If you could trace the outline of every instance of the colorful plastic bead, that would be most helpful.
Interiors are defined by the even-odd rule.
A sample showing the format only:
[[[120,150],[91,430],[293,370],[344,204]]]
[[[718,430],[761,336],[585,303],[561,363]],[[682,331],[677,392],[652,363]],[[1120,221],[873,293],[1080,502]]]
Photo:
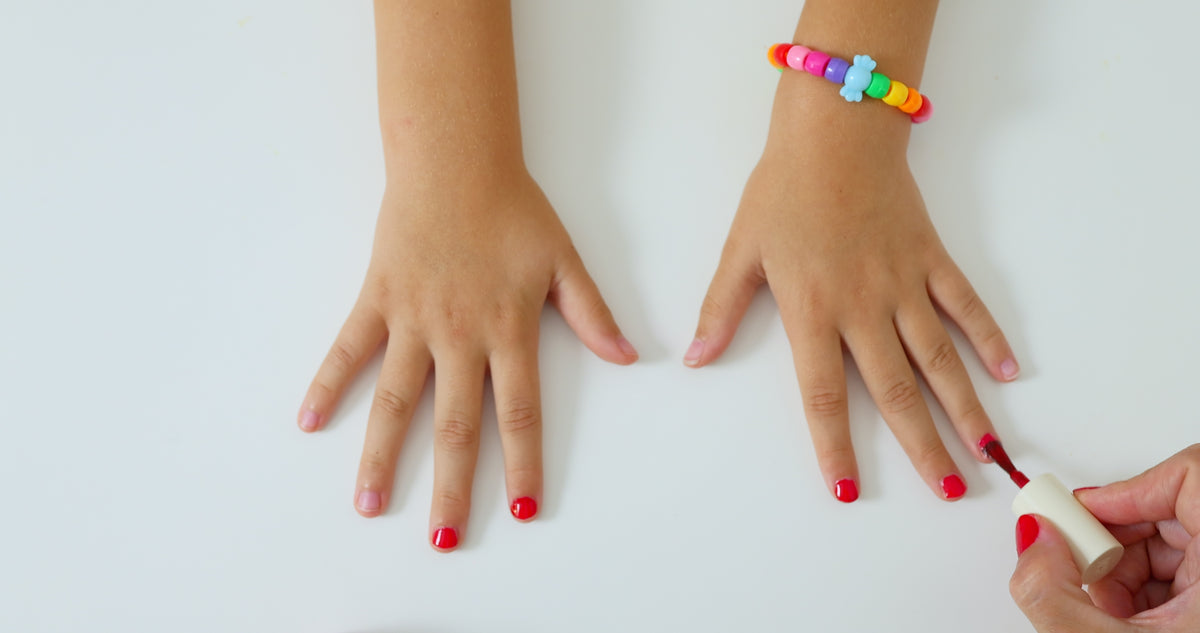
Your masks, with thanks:
[[[876,66],[876,62],[867,55],[855,55],[853,64],[845,73],[843,86],[839,92],[848,102],[860,102],[862,98],[862,92],[871,84],[872,72]]]
[[[883,102],[891,106],[898,107],[904,103],[908,96],[909,88],[901,82],[893,80],[887,93],[882,99]]]
[[[872,73],[871,82],[865,90],[865,94],[871,98],[880,99],[887,94],[891,84],[891,79],[881,73]]]
[[[794,45],[788,52],[786,56],[786,65],[795,70],[800,71],[804,71],[804,60],[812,50],[804,46]]]
[[[780,63],[776,55],[776,53],[781,44],[774,44],[769,48],[768,53],[768,58],[772,66],[780,70],[784,68]]]
[[[914,124],[922,123],[930,119],[933,113],[933,107],[931,102],[926,96],[922,95],[922,102],[920,108],[909,117]]]
[[[914,89],[910,89],[909,94],[906,100],[899,108],[902,112],[909,114],[914,114],[919,110],[923,102],[923,98],[918,91]]]
[[[805,70],[811,74],[818,77],[823,77],[827,66],[831,58],[829,55],[816,51],[811,51],[806,57],[804,64]]]
[[[787,68],[787,55],[793,45],[785,43],[781,43],[775,50],[775,58],[778,64],[777,67],[781,68]]]
[[[845,74],[850,66],[849,62],[840,58],[831,58],[827,65],[824,75],[825,79],[838,84],[843,83]]]

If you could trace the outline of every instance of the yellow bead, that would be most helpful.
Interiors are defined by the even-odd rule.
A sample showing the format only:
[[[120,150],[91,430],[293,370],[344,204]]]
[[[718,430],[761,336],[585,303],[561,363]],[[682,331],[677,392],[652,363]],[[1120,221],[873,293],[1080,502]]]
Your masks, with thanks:
[[[898,81],[893,80],[887,93],[882,99],[883,102],[894,107],[900,107],[906,100],[910,89],[904,84]]]

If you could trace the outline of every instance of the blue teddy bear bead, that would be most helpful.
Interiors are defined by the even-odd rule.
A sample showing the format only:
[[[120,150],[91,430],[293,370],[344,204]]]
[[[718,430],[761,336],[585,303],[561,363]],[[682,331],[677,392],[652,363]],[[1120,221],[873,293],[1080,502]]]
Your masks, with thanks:
[[[876,62],[868,55],[855,55],[853,64],[846,72],[843,86],[838,93],[849,102],[858,102],[862,101],[863,91],[871,84],[872,72],[876,67]]]

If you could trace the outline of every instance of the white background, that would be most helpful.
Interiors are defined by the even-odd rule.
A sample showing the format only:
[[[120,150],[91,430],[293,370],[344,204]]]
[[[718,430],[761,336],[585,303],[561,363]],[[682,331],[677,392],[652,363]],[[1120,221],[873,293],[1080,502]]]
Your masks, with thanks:
[[[366,265],[383,179],[375,105],[372,14],[365,2],[3,3],[0,25],[0,631],[160,631],[420,633],[491,631],[1029,631],[1006,588],[1014,561],[1012,488],[998,468],[974,463],[937,416],[971,489],[960,504],[941,503],[919,480],[852,373],[852,417],[865,498],[845,507],[826,493],[809,444],[786,341],[771,296],[761,293],[725,358],[697,372],[680,363],[745,179],[762,149],[777,74],[765,61],[766,46],[791,37],[801,2],[527,1],[514,8],[527,157],[642,360],[625,369],[591,357],[551,309],[544,317],[541,354],[546,432],[546,495],[539,521],[520,526],[507,513],[494,415],[488,412],[470,528],[459,552],[439,556],[425,543],[432,474],[429,389],[402,455],[392,507],[378,520],[357,517],[350,499],[377,362],[356,385],[327,431],[307,437],[294,426],[300,397],[356,295]],[[964,346],[978,390],[1019,465],[1032,474],[1052,469],[1071,487],[1125,478],[1196,441],[1198,201],[1199,83],[1194,79],[1196,4],[1182,1],[946,2],[939,15],[923,89],[939,106],[933,121],[913,131],[911,161],[943,240],[1007,331],[1025,371],[1012,386],[993,383]]]

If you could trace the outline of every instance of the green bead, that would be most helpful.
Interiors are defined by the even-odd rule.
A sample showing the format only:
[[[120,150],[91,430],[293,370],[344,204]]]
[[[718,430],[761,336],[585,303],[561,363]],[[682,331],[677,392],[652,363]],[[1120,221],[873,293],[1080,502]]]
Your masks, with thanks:
[[[890,78],[880,73],[873,72],[871,78],[871,82],[864,91],[867,96],[877,99],[882,99],[887,93],[890,88],[891,82]]]

